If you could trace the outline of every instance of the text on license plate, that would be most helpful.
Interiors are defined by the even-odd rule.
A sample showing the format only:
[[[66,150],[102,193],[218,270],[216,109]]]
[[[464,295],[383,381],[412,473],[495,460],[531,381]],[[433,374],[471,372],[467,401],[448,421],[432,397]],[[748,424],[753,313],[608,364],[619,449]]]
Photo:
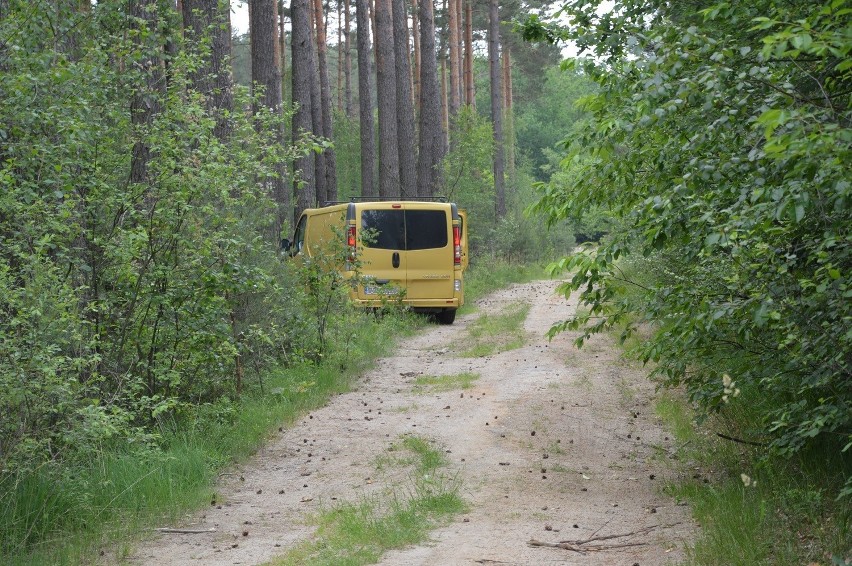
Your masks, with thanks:
[[[399,288],[394,286],[383,286],[379,287],[373,286],[365,286],[364,291],[366,295],[395,295],[399,294]]]

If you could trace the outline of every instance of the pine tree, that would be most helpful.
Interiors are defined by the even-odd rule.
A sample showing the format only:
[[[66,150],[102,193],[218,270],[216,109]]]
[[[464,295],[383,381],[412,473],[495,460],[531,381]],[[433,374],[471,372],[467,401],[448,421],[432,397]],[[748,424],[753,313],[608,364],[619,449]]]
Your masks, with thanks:
[[[370,41],[370,18],[368,4],[368,0],[356,0],[357,50],[359,81],[359,110],[361,161],[361,196],[372,196],[376,195],[375,178],[375,136],[372,101]]]
[[[291,0],[291,14],[292,36],[291,40],[292,62],[292,102],[298,106],[292,119],[292,135],[294,140],[312,132],[312,116],[311,83],[314,79],[315,72],[310,20],[310,0]],[[309,152],[294,161],[294,189],[297,195],[296,217],[306,208],[313,206],[316,200],[316,188],[314,176],[314,152]]]
[[[397,87],[391,0],[376,0],[375,5],[376,35],[375,41],[376,49],[378,115],[379,137],[379,197],[390,197],[399,195],[400,187],[397,115]]]
[[[416,178],[416,154],[415,133],[410,60],[410,50],[408,38],[407,14],[405,0],[392,0],[396,73],[397,125],[399,161],[400,196],[411,197],[416,196],[417,191]]]
[[[490,0],[489,11],[488,46],[490,73],[490,85],[491,115],[493,127],[494,146],[493,167],[495,190],[495,213],[498,219],[504,217],[506,213],[504,178],[504,155],[502,121],[502,88],[500,56],[499,9],[497,0]]]
[[[435,118],[441,114],[441,95],[438,81],[434,13],[431,1],[421,0],[419,13],[421,62],[420,71],[421,94],[420,99],[418,172],[418,196],[433,196],[440,191],[442,184],[440,167],[445,151],[441,121]]]
[[[321,116],[321,131],[315,129],[315,133],[329,139],[333,139],[331,92],[328,73],[327,58],[326,28],[323,16],[322,0],[313,0],[316,31],[316,38],[320,94]],[[328,148],[323,151],[324,173],[323,185],[326,192],[317,195],[321,200],[332,201],[337,201],[336,155],[333,148]]]

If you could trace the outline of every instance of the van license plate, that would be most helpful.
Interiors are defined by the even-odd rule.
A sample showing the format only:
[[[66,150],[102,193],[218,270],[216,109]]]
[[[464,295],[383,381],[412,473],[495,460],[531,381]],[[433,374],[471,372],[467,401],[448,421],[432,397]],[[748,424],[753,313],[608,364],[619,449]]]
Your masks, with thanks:
[[[368,286],[364,288],[365,295],[395,295],[399,294],[399,287],[382,287]]]

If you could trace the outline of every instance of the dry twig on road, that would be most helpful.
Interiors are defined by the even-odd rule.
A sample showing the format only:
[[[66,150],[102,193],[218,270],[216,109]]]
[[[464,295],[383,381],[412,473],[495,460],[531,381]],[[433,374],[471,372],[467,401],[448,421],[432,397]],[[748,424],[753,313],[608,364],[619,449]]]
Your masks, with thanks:
[[[602,551],[649,544],[644,542],[596,545],[587,545],[591,542],[609,540],[634,536],[642,534],[646,534],[661,525],[654,525],[627,533],[597,536],[593,536],[587,539],[575,540],[568,540],[552,543],[540,541],[533,539],[528,542],[528,546],[541,547],[559,548],[580,553]],[[665,529],[681,523],[672,523],[674,524],[662,525]]]
[[[159,528],[153,529],[161,533],[178,534],[205,534],[209,533],[216,532],[216,528],[202,529],[185,529],[169,528],[163,527],[165,528]]]

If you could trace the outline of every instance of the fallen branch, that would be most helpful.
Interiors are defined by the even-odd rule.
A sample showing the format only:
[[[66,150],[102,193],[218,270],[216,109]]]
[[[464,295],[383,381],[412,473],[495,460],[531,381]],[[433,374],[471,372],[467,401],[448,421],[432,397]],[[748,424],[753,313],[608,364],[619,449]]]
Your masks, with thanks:
[[[178,534],[202,534],[216,532],[216,528],[202,529],[183,529],[169,528],[163,527],[165,528],[159,528],[153,529],[161,533]]]
[[[606,545],[595,545],[583,546],[566,542],[552,543],[534,540],[528,541],[528,545],[534,547],[543,547],[558,548],[573,551],[582,554],[589,552],[595,552],[623,548],[647,545],[648,543],[641,542]]]
[[[764,447],[767,445],[764,443],[758,442],[736,438],[720,433],[716,433],[716,436],[720,437],[720,438],[738,443],[748,445],[760,447]]]
[[[559,541],[565,543],[579,545],[583,545],[595,541],[600,541],[633,536],[641,534],[645,534],[661,526],[659,525],[653,525],[628,533],[597,536],[593,536],[587,539],[579,540],[573,540]],[[681,523],[673,523],[662,526],[666,528],[680,524]]]
[[[592,552],[644,545],[649,544],[645,542],[598,545],[587,545],[591,542],[609,540],[634,536],[647,533],[661,526],[661,525],[654,525],[626,533],[598,536],[593,536],[589,538],[580,540],[567,540],[554,543],[545,542],[534,540],[529,541],[528,545],[535,547],[543,547],[560,548],[565,550],[569,550],[583,554],[586,552]],[[681,523],[671,523],[673,524],[662,525],[664,528],[668,528]]]

